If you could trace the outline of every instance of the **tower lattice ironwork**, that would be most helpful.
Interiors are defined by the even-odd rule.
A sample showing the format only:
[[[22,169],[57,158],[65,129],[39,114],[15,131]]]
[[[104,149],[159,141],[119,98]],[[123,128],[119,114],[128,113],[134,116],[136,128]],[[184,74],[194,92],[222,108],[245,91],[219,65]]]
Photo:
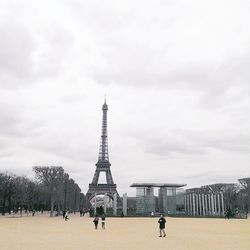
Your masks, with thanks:
[[[112,176],[110,167],[111,165],[109,161],[108,145],[107,126],[107,116],[108,106],[106,103],[106,98],[105,101],[102,107],[103,114],[102,121],[102,126],[101,137],[100,146],[99,150],[98,161],[96,164],[96,168],[92,182],[89,184],[89,188],[86,194],[86,195],[90,201],[95,195],[100,195],[105,194],[109,196],[112,200],[115,193],[119,194],[118,193],[116,188],[116,184],[114,184]],[[98,184],[100,173],[101,172],[105,172],[106,176],[106,184]]]

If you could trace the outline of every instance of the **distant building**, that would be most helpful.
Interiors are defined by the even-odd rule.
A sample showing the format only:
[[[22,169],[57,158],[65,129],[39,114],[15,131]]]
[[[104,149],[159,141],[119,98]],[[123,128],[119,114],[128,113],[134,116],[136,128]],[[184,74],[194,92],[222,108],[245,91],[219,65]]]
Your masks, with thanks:
[[[136,197],[128,197],[127,200],[127,206],[128,210],[136,210]]]
[[[167,214],[175,214],[178,212],[177,201],[177,195],[179,188],[187,185],[185,184],[180,184],[160,183],[133,183],[130,187],[136,187],[136,214],[141,215],[147,215],[157,212]],[[158,188],[158,197],[154,196],[154,188]],[[182,206],[184,207],[184,202]],[[180,203],[179,201],[178,199],[178,203]]]
[[[249,211],[250,203],[250,178],[239,179],[239,183],[219,183],[198,187],[200,188],[192,188],[184,190],[182,187],[186,186],[186,184],[156,183],[134,183],[129,186],[136,188],[136,194],[135,201],[133,198],[133,205],[135,205],[135,214],[140,215],[149,215],[152,213],[162,213],[166,215],[173,215],[202,216],[224,217],[227,211],[231,211],[233,217],[246,218],[247,211]],[[154,192],[157,187],[158,195],[156,197]]]
[[[235,206],[234,201],[234,195],[236,192],[237,184],[233,183],[218,183],[216,184],[208,185],[197,188],[187,189],[184,198],[184,203],[185,211],[186,215],[195,216],[224,216],[227,208],[234,209]]]
[[[184,200],[185,190],[182,188],[178,188],[176,191],[176,214],[185,214]]]

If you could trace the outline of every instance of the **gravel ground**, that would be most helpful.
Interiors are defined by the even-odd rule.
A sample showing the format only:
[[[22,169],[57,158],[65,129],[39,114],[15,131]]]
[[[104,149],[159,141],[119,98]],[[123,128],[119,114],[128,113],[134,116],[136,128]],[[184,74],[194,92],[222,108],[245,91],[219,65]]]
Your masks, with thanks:
[[[50,218],[45,215],[28,216],[12,218],[8,218],[0,217],[0,249],[3,250],[66,250],[76,250],[80,249],[89,250],[158,250],[162,249],[169,250],[250,250],[250,219],[245,220],[233,219],[227,220],[223,219],[191,218],[167,218],[167,237],[163,238],[159,238],[158,225],[158,218],[106,218],[106,229],[102,231],[100,223],[97,230],[94,229],[93,219],[88,217],[81,217],[78,215],[72,215],[68,221],[64,221],[61,217]]]

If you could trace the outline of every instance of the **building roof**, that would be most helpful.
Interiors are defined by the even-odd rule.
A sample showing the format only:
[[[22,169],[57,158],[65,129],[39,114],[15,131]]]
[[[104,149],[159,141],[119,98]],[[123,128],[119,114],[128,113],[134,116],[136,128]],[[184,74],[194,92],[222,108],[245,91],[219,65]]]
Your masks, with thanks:
[[[177,188],[186,186],[186,184],[182,184],[170,183],[134,183],[129,186],[131,187],[175,187]]]

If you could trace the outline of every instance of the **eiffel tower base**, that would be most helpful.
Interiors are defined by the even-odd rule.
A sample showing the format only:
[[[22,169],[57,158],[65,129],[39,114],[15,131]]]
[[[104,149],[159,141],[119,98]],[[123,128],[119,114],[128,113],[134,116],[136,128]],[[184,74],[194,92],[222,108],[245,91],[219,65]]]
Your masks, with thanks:
[[[116,184],[89,184],[89,188],[86,194],[87,197],[89,201],[93,199],[95,195],[105,195],[105,194],[111,198],[113,201],[114,197],[115,192],[116,193],[118,194],[116,187]]]

